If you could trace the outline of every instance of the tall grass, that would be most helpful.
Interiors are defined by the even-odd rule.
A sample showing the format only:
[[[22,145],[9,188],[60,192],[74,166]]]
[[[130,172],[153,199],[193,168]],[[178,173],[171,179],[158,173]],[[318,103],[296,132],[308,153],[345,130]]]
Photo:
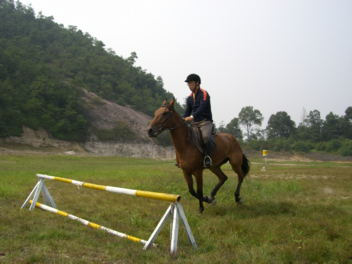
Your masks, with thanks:
[[[11,263],[187,263],[352,263],[352,220],[351,172],[352,164],[326,163],[270,162],[266,172],[260,170],[263,166],[263,160],[252,160],[252,169],[242,185],[241,193],[244,203],[240,206],[234,202],[234,193],[237,183],[237,177],[231,170],[229,165],[225,164],[223,168],[229,179],[218,192],[216,206],[206,206],[203,215],[198,215],[198,202],[188,193],[182,172],[173,165],[174,161],[162,161],[146,159],[131,159],[119,157],[30,156],[0,156],[0,262]],[[57,215],[36,209],[29,212],[28,208],[20,210],[22,204],[36,183],[35,173],[40,173],[74,179],[92,183],[136,189],[177,194],[182,196],[181,202],[197,243],[199,250],[193,250],[181,224],[179,235],[178,251],[176,256],[169,255],[170,243],[170,230],[166,225],[157,238],[158,247],[144,251],[142,244],[131,242],[91,228]],[[60,182],[45,181],[58,209],[124,233],[147,240],[170,204],[166,202],[125,196],[83,188]],[[204,172],[204,193],[208,195],[217,182],[217,178],[208,171]]]

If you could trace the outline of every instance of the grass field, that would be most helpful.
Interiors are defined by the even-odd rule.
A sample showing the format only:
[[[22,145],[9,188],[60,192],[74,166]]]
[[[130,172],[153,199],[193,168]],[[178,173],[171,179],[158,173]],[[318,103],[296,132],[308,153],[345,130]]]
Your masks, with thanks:
[[[267,172],[262,171],[263,159],[251,159],[252,167],[242,186],[241,193],[244,205],[236,205],[233,194],[237,183],[237,178],[228,165],[222,166],[229,179],[218,193],[216,206],[206,206],[203,215],[198,215],[198,202],[189,194],[181,170],[176,168],[173,161],[159,161],[148,159],[132,159],[117,157],[39,156],[11,156],[1,155],[0,160],[0,263],[7,263],[276,263],[352,263],[352,163],[316,162],[269,162]],[[178,251],[175,256],[170,255],[170,230],[167,224],[154,242],[159,246],[143,251],[143,245],[88,227],[64,217],[37,209],[31,211],[19,209],[37,182],[35,173],[40,173],[104,185],[159,192],[178,194],[182,196],[181,202],[197,243],[198,250],[194,250],[189,243],[182,224],[179,231]],[[61,210],[123,233],[147,240],[169,205],[165,202],[121,195],[83,188],[64,183],[46,180],[46,184],[57,206]],[[204,177],[204,193],[208,195],[218,179],[206,170]]]

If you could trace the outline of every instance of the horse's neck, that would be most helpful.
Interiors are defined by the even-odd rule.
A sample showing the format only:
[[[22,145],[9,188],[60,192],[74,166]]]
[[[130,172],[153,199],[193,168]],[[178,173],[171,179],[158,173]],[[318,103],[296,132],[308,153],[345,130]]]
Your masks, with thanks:
[[[173,127],[178,127],[178,128],[170,130],[170,136],[176,151],[180,154],[182,154],[187,146],[188,130],[187,126],[183,123],[183,121],[180,116],[176,113],[174,113],[173,120],[174,118]]]

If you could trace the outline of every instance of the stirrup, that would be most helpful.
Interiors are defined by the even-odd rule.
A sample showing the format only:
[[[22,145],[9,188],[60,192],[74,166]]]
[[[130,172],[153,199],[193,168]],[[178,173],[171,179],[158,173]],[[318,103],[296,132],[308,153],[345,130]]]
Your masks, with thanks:
[[[208,167],[212,166],[212,161],[211,157],[207,155],[207,156],[204,157],[204,159],[203,163],[205,168],[210,168]],[[206,161],[208,158],[209,164],[206,164]]]

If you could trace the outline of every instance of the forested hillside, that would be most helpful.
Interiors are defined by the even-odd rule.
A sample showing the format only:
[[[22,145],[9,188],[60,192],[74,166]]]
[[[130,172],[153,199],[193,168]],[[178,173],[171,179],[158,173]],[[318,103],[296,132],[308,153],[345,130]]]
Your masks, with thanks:
[[[61,139],[83,141],[87,132],[88,122],[84,116],[81,101],[82,87],[104,98],[124,106],[129,105],[135,109],[150,115],[162,101],[165,97],[170,98],[174,96],[164,89],[162,78],[157,77],[134,65],[137,55],[134,51],[128,59],[117,56],[113,50],[105,50],[103,42],[78,29],[74,26],[65,27],[55,22],[53,17],[45,17],[40,13],[36,15],[31,7],[24,6],[19,1],[7,0],[0,0],[0,137],[5,137],[22,134],[22,124],[36,129],[40,126],[50,131],[54,137]],[[177,103],[177,110],[182,112],[182,107]]]

